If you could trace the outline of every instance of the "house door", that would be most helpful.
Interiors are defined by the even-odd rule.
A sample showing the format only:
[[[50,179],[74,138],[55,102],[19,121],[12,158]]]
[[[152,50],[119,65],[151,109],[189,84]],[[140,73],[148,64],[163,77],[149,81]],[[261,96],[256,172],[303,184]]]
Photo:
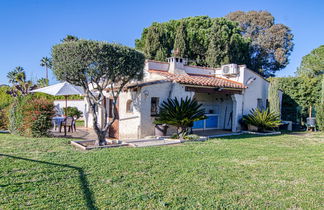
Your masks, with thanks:
[[[109,137],[112,138],[119,138],[119,101],[117,98],[116,110],[114,110],[113,101],[113,100],[111,97],[108,101],[108,111],[109,122],[111,122],[113,117],[114,112],[116,114],[116,118],[114,122],[111,126],[109,130]]]

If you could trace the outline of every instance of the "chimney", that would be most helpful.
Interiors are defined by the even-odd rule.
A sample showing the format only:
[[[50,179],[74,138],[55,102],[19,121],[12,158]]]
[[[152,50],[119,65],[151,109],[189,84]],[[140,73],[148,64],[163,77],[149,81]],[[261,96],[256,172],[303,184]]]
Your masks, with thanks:
[[[168,58],[169,68],[169,73],[176,74],[186,74],[185,70],[185,66],[187,62],[187,60],[183,58],[179,57],[177,57],[173,56],[173,57]]]

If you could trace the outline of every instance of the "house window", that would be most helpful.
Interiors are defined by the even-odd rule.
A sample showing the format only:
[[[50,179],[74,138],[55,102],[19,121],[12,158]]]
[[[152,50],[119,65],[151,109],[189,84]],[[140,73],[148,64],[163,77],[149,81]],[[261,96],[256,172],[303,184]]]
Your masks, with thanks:
[[[257,100],[257,107],[259,110],[263,110],[264,108],[263,104],[263,100],[259,98]]]
[[[151,100],[151,116],[155,116],[158,115],[159,98],[157,97],[152,97]]]
[[[128,100],[126,103],[126,113],[133,113],[133,101],[132,100]]]

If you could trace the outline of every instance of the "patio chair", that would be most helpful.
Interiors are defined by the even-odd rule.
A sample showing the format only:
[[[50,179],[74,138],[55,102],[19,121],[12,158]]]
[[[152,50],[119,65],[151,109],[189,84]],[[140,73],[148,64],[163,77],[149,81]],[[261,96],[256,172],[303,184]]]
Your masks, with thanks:
[[[76,132],[76,124],[77,116],[75,116],[77,115],[73,116],[73,121],[72,129],[73,131],[73,127]]]
[[[67,126],[68,128],[68,132],[72,131],[73,134],[73,124],[74,120],[73,117],[67,117],[60,125],[60,133],[61,131],[62,125],[66,131]]]

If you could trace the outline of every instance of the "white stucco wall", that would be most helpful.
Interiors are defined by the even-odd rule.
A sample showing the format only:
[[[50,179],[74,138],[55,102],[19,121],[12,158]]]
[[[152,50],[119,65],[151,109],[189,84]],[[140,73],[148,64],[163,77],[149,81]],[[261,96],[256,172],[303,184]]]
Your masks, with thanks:
[[[215,71],[216,70],[204,68],[191,66],[184,66],[184,68],[186,72],[186,73],[191,74],[195,74],[210,75],[214,75]]]
[[[140,110],[141,115],[140,132],[141,130],[140,136],[141,138],[146,136],[150,136],[154,135],[154,126],[153,122],[155,118],[151,116],[151,98],[154,97],[159,97],[159,102],[160,104],[165,100],[170,97],[172,98],[177,97],[179,98],[188,96],[189,97],[193,97],[195,93],[191,92],[185,91],[185,87],[179,84],[175,83],[168,82],[168,83],[157,84],[143,87],[141,90],[142,93],[147,93],[145,94],[141,94],[141,112]],[[172,134],[176,131],[172,127],[168,129],[168,134]],[[169,95],[170,91],[171,87],[172,88],[171,93],[171,95]]]
[[[135,139],[140,138],[140,130],[141,115],[140,111],[141,103],[140,90],[138,91],[134,91],[122,92],[119,97],[119,138],[122,139]],[[133,103],[133,112],[129,113],[126,111],[127,101],[132,99]]]
[[[262,99],[263,107],[266,107],[266,101],[268,97],[268,92],[269,82],[268,82],[262,78],[262,77],[250,70],[245,68],[243,71],[243,75],[244,75],[242,79],[243,80],[243,84],[247,86],[248,87],[244,90],[243,99],[243,115],[249,114],[250,111],[253,107],[253,109],[257,108],[258,99]],[[246,83],[252,78],[255,78],[255,80],[249,84]]]

